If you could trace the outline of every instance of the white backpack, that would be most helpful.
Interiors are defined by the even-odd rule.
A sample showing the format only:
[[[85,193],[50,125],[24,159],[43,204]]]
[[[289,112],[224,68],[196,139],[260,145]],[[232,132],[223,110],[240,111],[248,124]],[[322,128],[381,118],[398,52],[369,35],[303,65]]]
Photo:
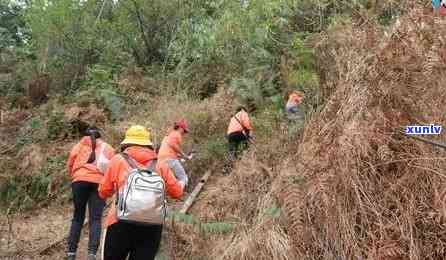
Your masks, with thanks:
[[[163,225],[166,215],[167,208],[165,194],[165,182],[156,172],[145,169],[138,168],[136,163],[127,153],[122,153],[122,155],[126,160],[132,169],[129,174],[126,182],[120,190],[119,189],[117,200],[117,217],[120,221],[138,224],[153,225]]]

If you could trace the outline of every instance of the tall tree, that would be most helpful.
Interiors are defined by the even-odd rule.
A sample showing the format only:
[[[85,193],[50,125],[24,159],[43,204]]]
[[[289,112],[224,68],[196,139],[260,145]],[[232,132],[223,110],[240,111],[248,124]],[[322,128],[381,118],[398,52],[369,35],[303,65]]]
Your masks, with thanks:
[[[5,48],[13,46],[18,46],[22,44],[27,36],[27,33],[25,29],[25,23],[22,14],[23,8],[19,5],[9,1],[4,0],[0,0],[0,52],[2,52]]]

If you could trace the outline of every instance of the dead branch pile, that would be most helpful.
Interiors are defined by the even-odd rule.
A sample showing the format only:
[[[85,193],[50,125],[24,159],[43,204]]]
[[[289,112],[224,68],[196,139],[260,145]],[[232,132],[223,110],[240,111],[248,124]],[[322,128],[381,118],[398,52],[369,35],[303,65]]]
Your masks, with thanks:
[[[446,21],[425,14],[422,7],[414,7],[409,14],[401,17],[392,30],[383,34],[371,45],[369,30],[352,26],[327,35],[320,41],[319,52],[328,57],[335,53],[334,68],[327,69],[326,79],[333,79],[335,84],[326,91],[327,104],[323,111],[308,123],[298,152],[286,166],[275,184],[278,196],[287,217],[287,230],[292,240],[297,259],[444,259],[446,255],[446,173],[446,152],[395,133],[407,125],[420,124],[446,124],[445,112],[446,94],[444,87],[446,80]],[[339,45],[340,41],[347,44]]]
[[[259,259],[266,260],[272,259],[283,260],[291,260],[296,259],[292,247],[289,236],[280,223],[279,213],[273,214],[268,210],[275,207],[275,200],[271,193],[267,193],[258,197],[258,203],[255,207],[257,215],[253,218],[251,223],[247,226],[239,226],[232,236],[224,240],[220,241],[214,249],[211,259],[226,260],[255,260]]]
[[[225,234],[214,234],[187,229],[178,229],[181,225],[176,225],[175,229],[182,231],[174,233],[176,244],[174,251],[176,259],[183,259],[187,256],[201,257],[205,259],[234,260],[246,259],[293,259],[290,240],[279,222],[279,207],[270,191],[272,182],[276,178],[276,174],[258,161],[254,151],[249,151],[235,166],[230,176],[218,177],[218,183],[206,187],[195,203],[191,213],[200,217],[201,221],[225,223],[232,225],[231,233]],[[215,181],[217,176],[213,176],[209,182]]]
[[[270,176],[268,172],[261,168],[253,152],[244,155],[246,156],[236,164],[230,176],[219,178],[219,182],[216,187],[203,191],[202,196],[206,199],[197,202],[194,206],[194,210],[200,213],[203,219],[223,221],[228,220],[242,221],[246,223],[252,224],[257,213],[259,200],[261,200],[265,194],[269,192],[274,176]],[[212,207],[211,211],[207,210]]]

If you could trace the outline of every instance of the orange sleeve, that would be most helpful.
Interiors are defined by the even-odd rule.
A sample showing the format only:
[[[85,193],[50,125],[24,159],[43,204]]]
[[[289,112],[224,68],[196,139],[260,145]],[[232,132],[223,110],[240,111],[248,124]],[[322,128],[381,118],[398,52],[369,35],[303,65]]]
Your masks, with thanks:
[[[73,167],[75,161],[78,155],[79,151],[80,144],[76,144],[72,149],[69,154],[67,162],[67,170],[70,176],[72,175]]]
[[[247,113],[246,112],[242,114],[243,116],[242,115],[242,120],[243,126],[247,129],[251,130],[251,131],[253,130],[252,127],[250,120],[250,119]]]
[[[115,151],[112,146],[109,146],[111,145],[106,144],[105,156],[109,159],[113,158],[114,154],[115,156]]]
[[[173,173],[167,165],[166,163],[162,163],[158,165],[158,172],[165,182],[166,186],[166,190],[167,194],[173,198],[178,199],[180,199],[183,194],[184,191],[182,185],[178,182]]]
[[[118,156],[114,156],[110,162],[109,167],[108,167],[100,184],[99,185],[98,190],[99,196],[103,199],[110,197],[114,194],[117,183],[118,182],[117,177],[122,167],[122,164],[120,159]]]

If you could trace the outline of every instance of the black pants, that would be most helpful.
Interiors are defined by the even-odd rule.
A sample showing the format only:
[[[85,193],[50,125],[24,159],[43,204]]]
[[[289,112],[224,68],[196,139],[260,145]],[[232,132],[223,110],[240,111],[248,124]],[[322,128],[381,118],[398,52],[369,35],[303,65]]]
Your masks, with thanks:
[[[104,256],[103,260],[125,260],[129,254],[129,260],[154,260],[159,248],[161,240],[163,225],[152,225],[148,226],[119,222],[112,225],[107,228],[104,246]]]
[[[100,198],[98,194],[98,184],[82,181],[72,183],[72,187],[74,210],[73,218],[68,240],[68,252],[76,253],[77,249],[82,227],[84,223],[87,203],[89,210],[89,237],[88,252],[92,254],[96,254],[100,243],[101,225],[102,214],[105,206],[105,201]]]
[[[235,132],[228,135],[229,150],[229,154],[234,157],[237,157],[239,153],[248,147],[248,137],[242,132]]]

